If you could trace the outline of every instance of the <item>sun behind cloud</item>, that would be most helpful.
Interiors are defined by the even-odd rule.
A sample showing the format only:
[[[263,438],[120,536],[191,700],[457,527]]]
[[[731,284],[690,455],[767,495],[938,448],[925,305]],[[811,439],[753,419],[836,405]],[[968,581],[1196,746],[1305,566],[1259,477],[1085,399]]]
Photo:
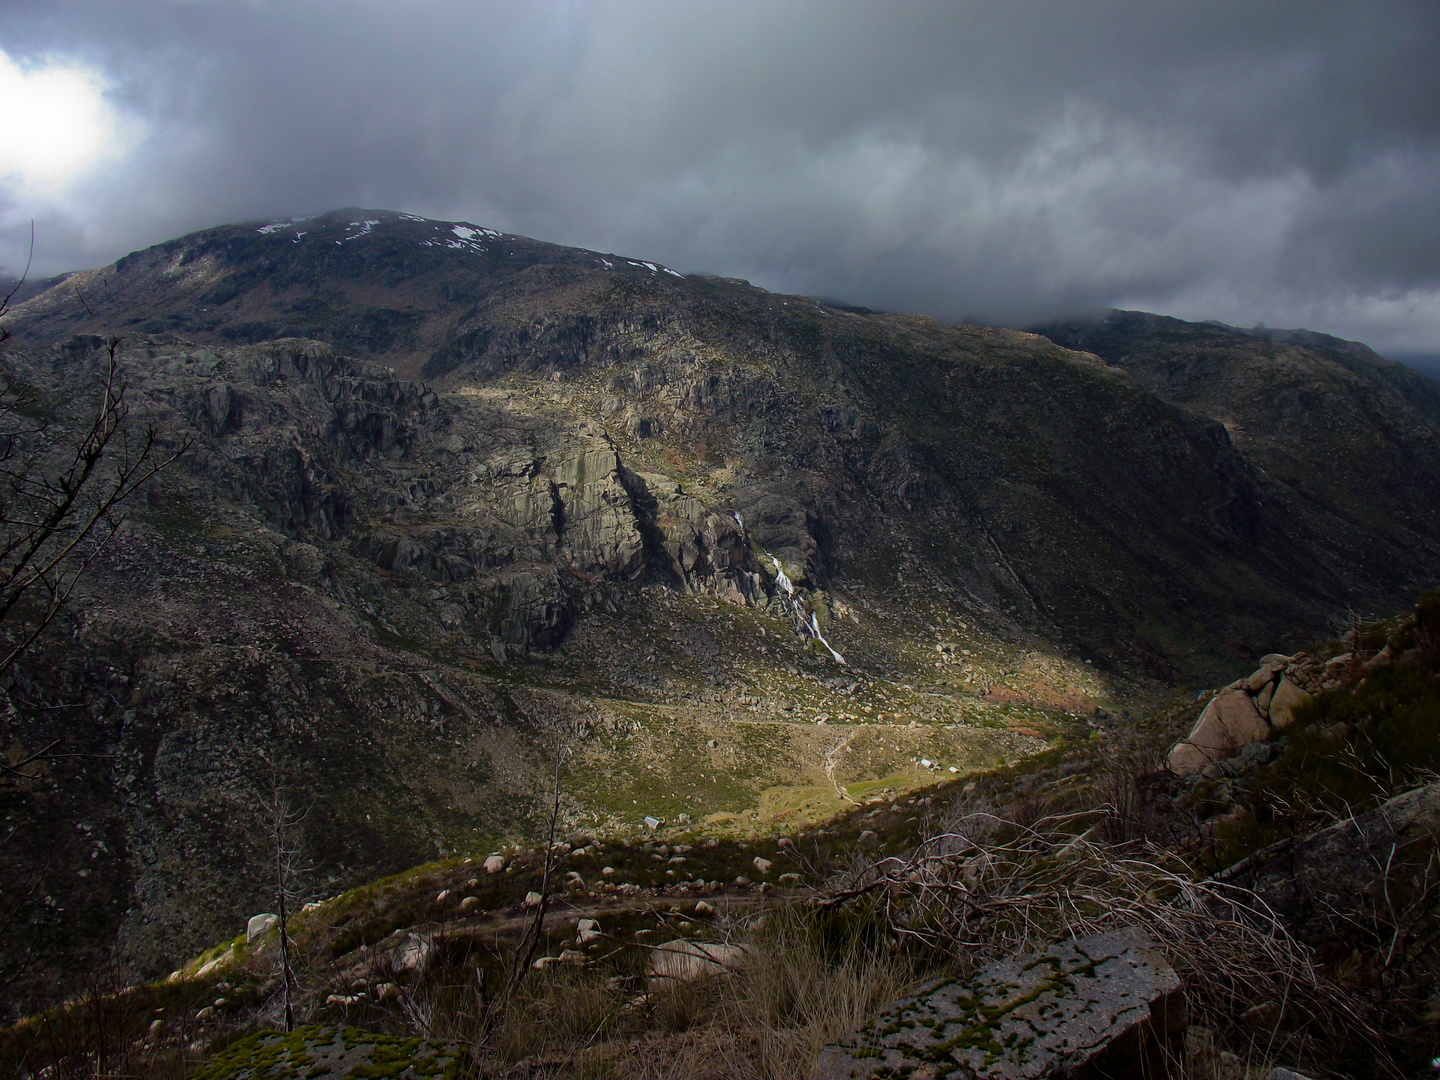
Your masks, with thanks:
[[[124,152],[137,135],[135,121],[112,106],[106,98],[107,81],[102,73],[65,60],[20,65],[0,51],[0,101],[5,102],[4,119],[0,126],[0,187],[7,188],[12,199],[47,201],[62,194],[73,181],[79,180],[106,161]]]

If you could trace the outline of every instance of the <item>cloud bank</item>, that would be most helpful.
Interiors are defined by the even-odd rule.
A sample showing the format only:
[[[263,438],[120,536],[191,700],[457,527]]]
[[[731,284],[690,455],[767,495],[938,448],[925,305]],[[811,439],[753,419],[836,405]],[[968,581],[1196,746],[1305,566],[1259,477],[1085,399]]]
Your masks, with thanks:
[[[18,94],[6,72],[66,71],[94,92],[89,149],[46,174],[0,149],[0,265],[18,270],[35,219],[39,273],[84,267],[209,224],[361,205],[467,220],[539,238],[664,261],[683,270],[742,276],[768,288],[840,298],[875,307],[1018,324],[1109,304],[1249,325],[1308,326],[1405,354],[1440,352],[1440,8],[1432,3],[1035,3],[673,3],[279,2],[11,0],[0,17],[0,92]]]

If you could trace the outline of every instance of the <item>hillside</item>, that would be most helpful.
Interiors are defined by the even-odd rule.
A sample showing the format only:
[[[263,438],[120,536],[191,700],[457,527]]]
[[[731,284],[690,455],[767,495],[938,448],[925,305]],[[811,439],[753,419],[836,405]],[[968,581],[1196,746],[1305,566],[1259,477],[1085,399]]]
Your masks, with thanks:
[[[262,801],[274,759],[304,802],[318,896],[430,860],[537,835],[553,756],[567,746],[566,828],[633,829],[645,814],[741,837],[826,817],[876,792],[899,792],[1034,752],[1051,740],[1173,697],[1176,683],[1218,684],[1254,656],[1315,638],[1339,610],[1395,610],[1433,580],[1440,556],[1440,455],[1434,389],[1334,343],[1245,339],[1210,346],[1208,367],[1167,377],[1164,357],[1087,341],[1079,353],[1038,335],[853,311],[627,259],[381,211],[341,211],[317,219],[209,229],[69,278],[13,308],[3,362],[61,429],[81,417],[109,334],[118,335],[136,423],[154,422],[165,445],[190,447],[131,507],[125,529],[92,568],[64,620],[9,686],[4,742],[14,761],[64,733],[74,754],[0,793],[17,838],[0,851],[6,880],[43,882],[45,919],[8,931],[9,961],[33,945],[44,960],[22,979],[16,1005],[54,993],[112,943],[145,974],[162,973],[267,906]],[[1297,406],[1266,429],[1267,395],[1293,367],[1308,381]]]

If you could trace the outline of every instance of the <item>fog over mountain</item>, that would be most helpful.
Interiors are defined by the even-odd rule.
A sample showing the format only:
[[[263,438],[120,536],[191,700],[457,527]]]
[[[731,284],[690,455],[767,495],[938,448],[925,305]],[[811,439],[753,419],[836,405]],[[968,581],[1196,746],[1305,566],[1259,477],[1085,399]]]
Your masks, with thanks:
[[[1101,306],[1149,309],[1186,318],[1316,329],[1407,356],[1440,354],[1440,11],[1433,3],[1167,5],[1018,3],[713,5],[566,3],[126,4],[101,0],[11,0],[0,12],[0,92],[10,98],[11,133],[0,150],[0,267],[21,268],[35,220],[37,274],[103,265],[126,252],[219,222],[319,212],[342,205],[384,206],[750,280],[767,288],[843,299],[877,308],[1026,325]]]

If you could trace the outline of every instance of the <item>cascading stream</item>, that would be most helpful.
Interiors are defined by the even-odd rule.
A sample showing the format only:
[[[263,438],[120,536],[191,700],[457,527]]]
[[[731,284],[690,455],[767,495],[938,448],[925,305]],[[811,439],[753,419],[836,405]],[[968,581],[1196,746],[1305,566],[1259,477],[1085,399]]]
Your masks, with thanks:
[[[812,609],[807,620],[798,600],[793,582],[789,578],[778,559],[767,551],[762,550],[763,554],[771,560],[775,570],[777,588],[783,592],[782,606],[796,622],[797,630],[820,642],[836,662],[843,666],[847,663],[843,656],[829,644],[820,631],[816,614]],[[744,534],[745,527],[742,516],[738,511],[732,511],[732,516]]]
[[[812,610],[809,621],[809,630],[814,639],[818,640],[830,653],[838,664],[845,665],[844,657],[835,650],[822,635],[818,626],[817,614]]]

